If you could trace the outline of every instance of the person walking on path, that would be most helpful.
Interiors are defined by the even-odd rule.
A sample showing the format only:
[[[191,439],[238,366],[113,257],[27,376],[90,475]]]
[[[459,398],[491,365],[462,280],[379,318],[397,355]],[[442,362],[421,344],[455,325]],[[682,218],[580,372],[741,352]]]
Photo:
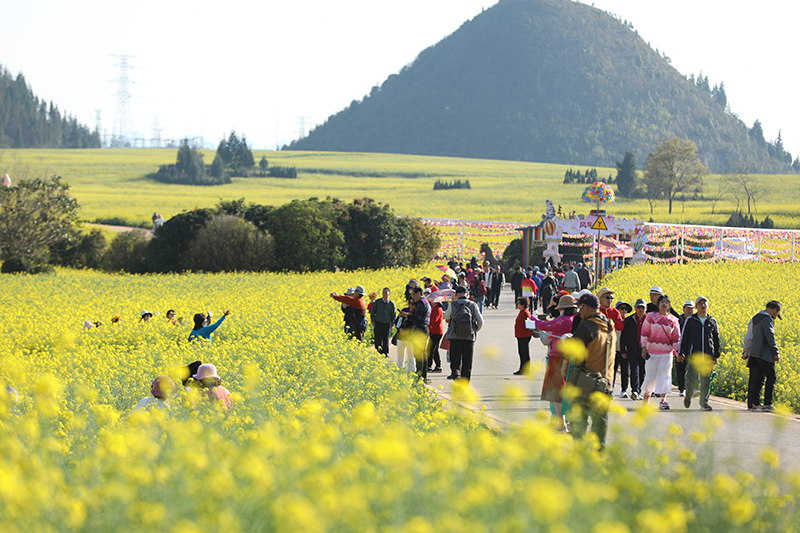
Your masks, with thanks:
[[[537,293],[538,289],[532,277],[532,273],[529,272],[525,277],[521,283],[521,296],[527,298],[529,302],[529,311],[532,313],[537,310]]]
[[[212,343],[211,334],[224,322],[225,318],[231,314],[231,310],[226,310],[221,318],[215,323],[210,325],[211,312],[194,314],[194,327],[188,338],[189,342],[195,339],[201,337],[209,341],[209,345]]]
[[[613,322],[616,330],[618,331],[622,331],[624,327],[624,322],[619,310],[613,307],[615,292],[606,287],[599,289],[596,295],[600,304],[600,308],[599,311]]]
[[[773,392],[776,379],[775,365],[780,359],[780,354],[775,337],[774,322],[775,317],[782,320],[782,305],[779,301],[773,300],[766,303],[766,308],[754,316],[748,325],[748,330],[743,343],[743,358],[747,358],[747,366],[750,371],[748,389],[748,410],[770,412],[774,411],[773,403]],[[764,390],[764,404],[761,406],[761,395],[762,385]]]
[[[642,354],[641,335],[642,328],[646,317],[646,305],[644,300],[640,298],[635,301],[635,313],[625,318],[623,331],[620,334],[620,348],[619,346],[620,357],[628,361],[630,378],[631,400],[637,400],[641,399],[642,393],[642,385],[645,375],[645,360]]]
[[[662,287],[655,286],[650,289],[649,298],[650,296],[650,303],[647,304],[646,310],[647,314],[659,312],[658,303],[660,297],[664,295]],[[674,309],[670,307],[669,312],[671,314],[675,317],[680,320],[680,315]]]
[[[430,373],[442,373],[442,367],[439,349],[442,338],[445,331],[443,317],[444,311],[441,303],[435,301],[431,306],[430,324],[429,329],[428,358],[428,367]]]
[[[384,287],[382,291],[382,298],[374,301],[371,308],[370,316],[374,331],[374,344],[377,351],[387,357],[389,353],[389,341],[392,327],[397,317],[396,307],[394,302],[390,298],[391,291],[388,287]]]
[[[569,381],[580,388],[581,392],[572,402],[570,418],[571,431],[574,439],[582,439],[588,430],[588,418],[592,419],[592,432],[597,435],[602,450],[605,446],[607,430],[609,401],[602,402],[592,398],[593,394],[598,393],[610,396],[610,385],[613,375],[616,342],[613,323],[599,311],[600,304],[596,296],[587,293],[579,298],[581,321],[573,337],[582,341],[586,348],[586,358],[582,365],[573,364]],[[587,384],[586,380],[580,380],[581,374],[588,374],[594,387],[590,390],[584,390],[581,384]]]
[[[629,363],[628,359],[621,356],[620,345],[621,347],[621,335],[624,330],[625,320],[628,314],[633,311],[632,307],[627,302],[619,301],[614,307],[619,313],[623,322],[623,329],[616,329],[616,340],[617,352],[615,360],[614,377],[612,384],[612,391],[616,383],[616,377],[619,370],[621,381],[621,387],[620,398],[629,398],[627,391],[629,380]]]
[[[670,409],[666,398],[671,389],[671,374],[673,354],[677,353],[680,349],[680,329],[678,319],[670,314],[671,305],[668,295],[661,295],[658,300],[658,312],[647,315],[642,328],[641,343],[646,361],[646,377],[642,387],[644,394],[644,403],[647,404],[651,395],[656,394],[661,398],[660,409],[665,410]]]
[[[581,288],[581,283],[579,277],[577,273],[574,269],[574,265],[570,265],[567,267],[567,271],[564,277],[564,288],[568,293],[578,292]]]
[[[423,297],[423,289],[420,287],[415,287],[412,293],[412,299],[416,304],[413,312],[411,315],[412,322],[411,341],[413,345],[414,355],[416,364],[417,372],[421,379],[427,380],[428,362],[428,353],[427,349],[429,337],[429,330],[431,311],[431,306],[429,301]]]
[[[579,278],[580,282],[580,290],[585,290],[589,288],[592,283],[592,275],[590,271],[586,267],[583,263],[579,263],[576,272]]]
[[[522,291],[522,283],[526,278],[522,271],[522,267],[516,267],[515,273],[511,276],[511,286],[515,296],[515,302],[521,297],[523,296]]]
[[[514,333],[518,346],[518,353],[520,360],[520,365],[518,370],[512,374],[516,375],[529,375],[530,357],[530,342],[532,335],[532,331],[526,328],[525,322],[532,317],[528,308],[528,300],[522,296],[516,299],[517,304],[517,308],[519,312],[515,320],[514,329]]]
[[[556,308],[561,315],[553,320],[544,321],[534,318],[534,322],[538,330],[549,333],[550,339],[547,363],[541,396],[541,400],[551,402],[552,412],[555,412],[560,430],[564,430],[566,426],[562,409],[562,393],[565,382],[564,355],[560,349],[561,345],[559,342],[564,335],[573,333],[573,327],[577,309],[573,296],[565,295],[560,298]]]
[[[471,374],[474,346],[477,334],[485,323],[476,303],[467,299],[467,291],[465,287],[458,286],[453,300],[444,315],[444,319],[449,322],[446,338],[450,341],[450,357],[451,373],[448,379],[462,379],[469,383]]]
[[[707,297],[699,296],[692,307],[697,309],[697,313],[687,318],[684,323],[678,360],[682,362],[686,368],[684,405],[687,409],[691,406],[692,396],[699,383],[700,397],[700,410],[705,411],[711,411],[712,407],[708,404],[710,393],[710,386],[712,370],[721,355],[718,325],[715,318],[708,314],[708,301]]]
[[[675,372],[676,384],[679,390],[679,396],[682,397],[686,395],[687,359],[676,356],[675,365]],[[684,303],[683,310],[683,314],[679,318],[679,323],[681,330],[681,336],[683,341],[684,329],[688,319],[694,315],[695,309],[695,302],[688,300]]]
[[[352,296],[343,295],[339,295],[335,292],[330,294],[333,299],[352,308],[353,316],[353,336],[358,340],[363,342],[366,329],[368,325],[366,314],[366,303],[363,297],[365,293],[364,287],[359,285],[355,288]]]
[[[498,307],[500,294],[505,284],[505,278],[499,266],[494,268],[489,288],[490,292],[490,299],[491,307],[496,310]]]

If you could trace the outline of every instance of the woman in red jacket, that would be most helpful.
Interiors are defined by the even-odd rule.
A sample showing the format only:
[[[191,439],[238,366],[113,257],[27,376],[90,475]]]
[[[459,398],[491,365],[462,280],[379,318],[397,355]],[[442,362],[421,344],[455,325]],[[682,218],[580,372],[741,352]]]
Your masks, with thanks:
[[[531,318],[531,314],[528,308],[529,303],[527,297],[521,297],[517,299],[516,307],[519,311],[515,321],[514,332],[518,345],[518,352],[520,359],[520,367],[518,371],[514,372],[514,375],[529,375],[530,353],[529,344],[533,332],[525,327],[525,321]]]
[[[435,301],[431,306],[431,311],[429,329],[429,353],[428,362],[429,372],[437,373],[441,373],[442,369],[439,351],[439,346],[444,333],[445,333],[443,317],[443,309],[441,303]]]

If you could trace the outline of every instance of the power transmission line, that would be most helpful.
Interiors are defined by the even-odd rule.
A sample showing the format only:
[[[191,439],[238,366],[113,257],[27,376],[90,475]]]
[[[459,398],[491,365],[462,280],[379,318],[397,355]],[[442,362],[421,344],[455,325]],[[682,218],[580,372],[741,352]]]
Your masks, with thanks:
[[[120,70],[119,77],[115,80],[111,80],[118,82],[117,99],[117,104],[112,131],[111,147],[130,147],[129,135],[132,128],[132,118],[130,106],[130,97],[129,84],[133,82],[129,81],[128,72],[131,67],[127,61],[137,56],[110,54],[121,62],[114,66],[119,66]]]

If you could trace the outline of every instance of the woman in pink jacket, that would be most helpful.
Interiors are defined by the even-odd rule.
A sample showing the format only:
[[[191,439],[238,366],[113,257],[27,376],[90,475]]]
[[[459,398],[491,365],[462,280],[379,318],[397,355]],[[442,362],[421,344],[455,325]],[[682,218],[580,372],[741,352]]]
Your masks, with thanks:
[[[671,374],[673,355],[680,350],[680,328],[678,319],[670,313],[671,303],[668,296],[662,294],[657,301],[658,311],[648,315],[642,325],[641,336],[642,356],[646,358],[645,367],[646,376],[642,388],[644,395],[644,403],[647,404],[651,395],[655,394],[662,398],[659,406],[663,411],[670,408],[666,400],[666,396],[671,390]]]
[[[537,318],[533,319],[538,330],[549,333],[553,337],[550,346],[544,382],[541,396],[542,400],[551,402],[551,406],[556,414],[559,431],[565,431],[566,427],[564,417],[561,410],[562,404],[562,391],[565,383],[564,356],[560,349],[560,337],[572,333],[572,325],[576,312],[575,299],[570,295],[561,296],[556,307],[560,314],[557,318],[547,321],[542,321]]]

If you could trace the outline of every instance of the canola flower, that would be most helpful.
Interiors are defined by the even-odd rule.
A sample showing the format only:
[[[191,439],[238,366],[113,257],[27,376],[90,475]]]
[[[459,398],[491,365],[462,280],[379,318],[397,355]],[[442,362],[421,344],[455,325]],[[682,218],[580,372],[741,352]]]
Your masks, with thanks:
[[[432,392],[370,348],[344,337],[340,310],[326,295],[357,283],[375,291],[386,284],[398,296],[406,280],[420,271],[400,270],[330,274],[254,274],[127,276],[60,270],[53,276],[4,276],[0,304],[8,325],[0,341],[0,382],[20,391],[17,403],[7,394],[0,403],[0,524],[2,531],[164,531],[169,532],[488,531],[791,531],[797,524],[800,478],[780,471],[780,459],[773,449],[762,453],[764,476],[718,474],[697,466],[702,443],[686,448],[619,441],[600,454],[590,441],[573,445],[570,437],[554,433],[545,420],[533,420],[500,433],[441,405]],[[235,399],[230,414],[191,392],[170,398],[171,409],[130,413],[131,406],[149,393],[151,379],[160,374],[176,376],[176,368],[196,359],[215,364]],[[175,327],[159,314],[148,323],[137,322],[139,308],[174,309],[184,318],[200,310],[234,310],[211,344],[186,341],[190,325]],[[103,327],[82,330],[85,319],[103,320]],[[107,320],[116,314],[124,318],[116,325]]]
[[[622,269],[605,278],[601,284],[617,291],[617,299],[632,303],[639,297],[647,300],[650,287],[656,285],[661,286],[677,308],[682,302],[704,296],[710,301],[709,313],[718,320],[722,357],[712,370],[716,373],[713,382],[715,394],[746,402],[749,371],[742,357],[742,342],[749,320],[765,307],[767,301],[775,299],[783,303],[783,321],[776,320],[776,337],[781,353],[781,361],[776,365],[777,379],[773,403],[796,413],[800,413],[800,323],[798,319],[800,307],[800,293],[792,289],[800,275],[800,264],[755,262],[727,262],[719,263],[676,265],[644,265]]]

